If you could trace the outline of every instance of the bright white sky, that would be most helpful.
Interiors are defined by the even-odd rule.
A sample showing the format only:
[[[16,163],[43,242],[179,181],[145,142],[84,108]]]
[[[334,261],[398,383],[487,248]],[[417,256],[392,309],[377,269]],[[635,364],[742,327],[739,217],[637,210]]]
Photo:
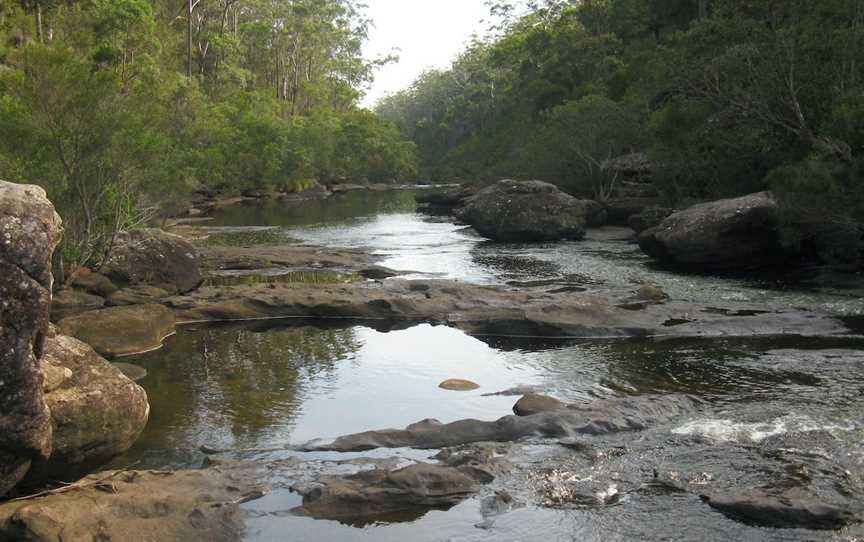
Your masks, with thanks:
[[[370,58],[384,56],[396,48],[400,59],[398,63],[388,65],[378,70],[373,85],[360,104],[371,108],[377,100],[386,95],[406,88],[427,68],[447,68],[474,34],[482,35],[488,26],[483,20],[488,19],[488,9],[484,4],[484,0],[365,0],[368,5],[367,14],[374,24],[369,33],[369,40],[365,48],[365,57]]]

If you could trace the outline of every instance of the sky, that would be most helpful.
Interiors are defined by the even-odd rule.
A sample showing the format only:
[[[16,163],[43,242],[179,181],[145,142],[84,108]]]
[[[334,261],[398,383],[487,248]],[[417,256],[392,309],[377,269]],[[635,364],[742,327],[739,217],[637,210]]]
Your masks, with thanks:
[[[387,65],[377,71],[374,83],[360,104],[371,108],[377,100],[389,93],[393,93],[408,87],[423,70],[430,68],[446,68],[464,48],[474,33],[483,34],[487,26],[483,20],[488,18],[488,9],[484,4],[484,0],[366,0],[368,17],[373,21],[374,27],[369,30],[369,40],[364,50],[367,59],[386,55],[395,49],[400,58],[398,63]]]

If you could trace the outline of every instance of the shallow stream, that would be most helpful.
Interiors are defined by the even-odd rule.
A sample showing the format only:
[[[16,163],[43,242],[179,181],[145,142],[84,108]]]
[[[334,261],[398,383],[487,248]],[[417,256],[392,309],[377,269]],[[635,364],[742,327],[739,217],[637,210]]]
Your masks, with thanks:
[[[853,540],[864,535],[859,525],[844,532],[764,529],[733,521],[707,507],[694,493],[669,493],[644,488],[652,472],[672,472],[724,489],[765,482],[776,461],[753,451],[768,437],[818,429],[829,431],[840,445],[821,460],[840,465],[857,478],[864,472],[864,339],[849,337],[684,340],[574,341],[472,336],[444,326],[292,319],[242,324],[185,327],[160,350],[133,359],[150,373],[141,383],[148,390],[152,418],[138,444],[115,463],[143,468],[199,467],[203,458],[199,446],[240,450],[231,456],[246,459],[277,459],[293,454],[281,448],[316,438],[405,425],[428,417],[447,422],[465,418],[492,420],[508,414],[518,396],[486,395],[517,386],[532,386],[567,402],[648,394],[696,397],[700,412],[645,431],[596,439],[597,448],[628,450],[610,461],[588,462],[570,458],[566,449],[544,441],[519,445],[522,463],[546,474],[537,484],[516,475],[495,481],[491,489],[505,489],[524,504],[483,527],[482,494],[446,511],[430,511],[422,516],[387,518],[361,526],[295,517],[287,512],[300,501],[285,490],[245,505],[250,514],[249,540],[528,540],[542,536],[548,540]],[[682,275],[656,269],[628,239],[629,229],[607,228],[591,231],[586,242],[527,245],[489,243],[462,225],[416,212],[412,191],[357,191],[322,200],[232,206],[219,211],[207,225],[213,233],[244,243],[279,240],[337,248],[362,248],[381,257],[381,264],[422,278],[437,277],[529,287],[550,284],[622,299],[646,280],[662,287],[674,299],[690,301],[701,310],[712,310],[713,305],[774,308],[799,307],[854,318],[864,314],[861,278],[798,281]],[[626,496],[611,506],[542,506],[550,484],[550,469],[572,480],[617,488]],[[466,378],[481,385],[475,392],[452,392],[436,387],[446,378]],[[433,454],[409,450],[382,450],[372,454],[424,458]],[[337,454],[309,454],[311,459],[332,460]]]

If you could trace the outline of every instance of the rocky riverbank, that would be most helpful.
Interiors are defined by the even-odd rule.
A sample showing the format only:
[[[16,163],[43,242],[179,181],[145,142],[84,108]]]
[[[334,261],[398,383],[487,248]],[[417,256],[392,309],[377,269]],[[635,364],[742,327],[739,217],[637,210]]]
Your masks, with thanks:
[[[747,524],[784,528],[837,529],[860,522],[862,487],[855,467],[841,462],[842,452],[814,455],[812,449],[843,449],[834,437],[810,430],[781,441],[724,444],[721,449],[751,474],[742,480],[720,466],[706,464],[703,472],[682,472],[667,467],[675,458],[655,456],[649,435],[660,427],[667,441],[671,422],[699,415],[705,401],[681,394],[586,399],[572,405],[528,388],[514,391],[514,415],[490,421],[468,419],[445,423],[429,418],[400,429],[382,429],[284,447],[282,457],[239,462],[210,460],[207,469],[173,472],[118,470],[91,475],[78,483],[44,495],[0,505],[0,540],[89,540],[95,532],[106,538],[135,540],[143,532],[164,538],[241,540],[257,506],[277,506],[279,513],[363,524],[394,515],[417,518],[434,509],[447,509],[473,499],[481,503],[477,528],[490,528],[497,519],[523,507],[562,509],[614,506],[629,498],[661,494],[697,502],[701,513],[717,513]],[[57,478],[72,480],[132,445],[150,412],[143,391],[98,354],[114,357],[157,348],[176,326],[199,322],[290,318],[362,320],[381,328],[397,329],[423,322],[448,325],[472,334],[590,339],[783,336],[846,337],[855,333],[843,319],[807,309],[717,300],[708,305],[671,297],[654,284],[634,284],[631,290],[602,295],[544,282],[483,285],[443,279],[405,279],[412,270],[388,269],[370,251],[335,249],[279,241],[231,244],[209,241],[205,230],[184,226],[173,234],[149,229],[124,235],[109,268],[81,273],[58,298],[56,318],[60,335],[45,327],[43,400],[52,416],[54,452],[50,459],[28,457],[29,488]],[[679,454],[710,454],[708,442],[674,432]],[[244,455],[242,450],[206,450],[214,457]],[[789,464],[804,465],[806,476],[787,468]],[[70,298],[88,301],[70,310]],[[315,455],[353,453],[340,459]],[[389,458],[387,448],[403,448]]]

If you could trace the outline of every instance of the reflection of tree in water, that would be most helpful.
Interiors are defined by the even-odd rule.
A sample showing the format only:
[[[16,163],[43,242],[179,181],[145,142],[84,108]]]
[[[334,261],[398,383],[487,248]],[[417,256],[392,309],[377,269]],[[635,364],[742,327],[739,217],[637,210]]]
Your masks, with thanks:
[[[335,383],[338,363],[351,357],[361,347],[353,328],[325,328],[306,326],[287,326],[283,323],[278,326],[222,326],[185,329],[172,339],[165,350],[139,357],[135,362],[147,367],[150,373],[141,383],[147,390],[151,404],[151,418],[145,433],[136,448],[171,452],[193,449],[203,443],[220,446],[253,447],[269,436],[279,433],[280,438],[287,439],[284,431],[299,414],[310,386],[328,382]]]

